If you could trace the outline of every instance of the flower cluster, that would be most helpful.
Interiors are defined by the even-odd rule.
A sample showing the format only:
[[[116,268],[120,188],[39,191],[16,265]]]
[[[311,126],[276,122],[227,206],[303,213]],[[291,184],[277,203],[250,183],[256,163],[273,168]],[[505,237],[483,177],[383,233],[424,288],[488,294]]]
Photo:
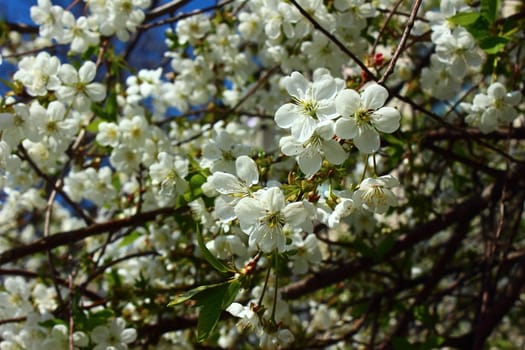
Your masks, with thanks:
[[[291,131],[291,136],[282,138],[280,144],[282,152],[289,156],[295,156],[301,170],[309,177],[313,176],[321,167],[323,157],[333,164],[338,165],[343,163],[347,156],[341,145],[345,140],[351,140],[360,152],[370,154],[380,150],[380,139],[379,132],[391,133],[397,130],[400,124],[400,114],[394,107],[383,107],[388,98],[388,91],[382,85],[374,84],[367,85],[361,94],[351,89],[345,89],[343,80],[333,78],[328,72],[322,70],[314,72],[314,79],[311,83],[299,72],[294,72],[289,76],[283,78],[283,84],[287,91],[292,97],[293,103],[284,104],[275,113],[275,120],[278,126]]]
[[[508,92],[502,83],[497,82],[490,85],[487,89],[487,94],[479,93],[473,99],[472,103],[462,102],[461,106],[468,115],[464,118],[469,125],[479,128],[484,133],[488,133],[496,130],[500,126],[510,123],[519,115],[515,108],[520,102],[522,97],[519,91]]]
[[[426,17],[429,21],[432,43],[436,45],[435,52],[431,56],[431,65],[423,69],[421,76],[421,83],[424,90],[429,94],[439,99],[445,100],[454,98],[461,89],[461,83],[469,72],[478,69],[481,65],[483,58],[472,34],[463,27],[452,23],[449,19],[458,14],[471,12],[471,8],[466,5],[465,1],[445,0],[440,3],[440,12],[430,11],[426,13]]]
[[[141,348],[192,349],[194,340],[205,341],[204,347],[280,349],[294,347],[338,349],[359,347],[384,348],[393,336],[403,346],[405,324],[393,316],[403,308],[403,321],[415,317],[416,332],[405,332],[413,347],[440,345],[442,331],[463,323],[454,314],[443,328],[429,321],[451,313],[443,305],[449,300],[431,292],[433,306],[412,305],[413,295],[420,296],[420,284],[436,274],[445,285],[461,285],[457,295],[477,295],[479,278],[456,281],[455,267],[438,276],[431,251],[442,251],[442,236],[456,235],[455,227],[432,234],[431,248],[417,246],[426,232],[413,239],[406,235],[419,227],[442,227],[451,206],[483,187],[496,190],[504,186],[485,185],[488,177],[520,182],[510,176],[499,176],[521,151],[520,135],[507,144],[508,156],[497,143],[501,135],[483,143],[483,153],[464,125],[479,128],[483,134],[523,125],[522,81],[500,73],[525,66],[524,50],[512,31],[487,13],[492,7],[484,0],[468,6],[464,0],[442,0],[437,8],[418,2],[347,0],[238,0],[217,2],[211,11],[188,11],[186,0],[162,3],[146,0],[85,0],[64,8],[47,0],[39,0],[29,11],[36,28],[16,27],[1,37],[0,64],[12,63],[15,71],[0,104],[0,261],[6,275],[0,282],[0,349],[67,349],[90,350]],[[512,40],[512,54],[500,60],[491,55]],[[471,248],[452,258],[459,265],[464,256],[474,259],[478,251]],[[502,209],[510,211],[511,203],[502,195]],[[474,220],[475,214],[465,219],[472,226],[487,219]],[[435,217],[439,225],[424,225]],[[477,156],[487,157],[487,166]],[[150,58],[148,50],[159,50]]]

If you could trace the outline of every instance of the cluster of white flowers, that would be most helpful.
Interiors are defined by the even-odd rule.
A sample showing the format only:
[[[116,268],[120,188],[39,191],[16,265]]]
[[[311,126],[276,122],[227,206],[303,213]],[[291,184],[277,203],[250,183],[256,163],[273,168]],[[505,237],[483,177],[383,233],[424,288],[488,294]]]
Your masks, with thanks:
[[[38,0],[37,6],[31,6],[31,18],[39,27],[40,35],[44,38],[53,39],[62,44],[70,44],[71,53],[83,53],[91,46],[99,44],[101,36],[110,36],[115,35],[121,40],[125,41],[129,40],[130,34],[136,31],[137,26],[142,23],[145,17],[144,11],[150,4],[150,0],[141,0],[87,1],[90,11],[90,15],[75,18],[74,14],[58,5],[53,5],[50,0]]]
[[[30,46],[14,45],[6,56],[17,64],[12,91],[0,100],[0,251],[94,223],[110,233],[105,237],[98,233],[44,258],[38,255],[23,264],[24,268],[44,274],[58,286],[27,282],[21,278],[5,278],[0,293],[0,320],[19,318],[0,326],[0,349],[32,348],[125,349],[137,340],[137,331],[125,324],[148,325],[158,321],[151,313],[169,302],[163,292],[216,283],[219,276],[201,268],[210,254],[230,269],[232,280],[244,282],[238,297],[223,307],[257,336],[246,341],[263,349],[284,349],[299,337],[315,338],[317,333],[342,322],[326,304],[303,306],[302,317],[295,317],[289,302],[281,296],[281,282],[295,281],[341,259],[352,258],[361,252],[343,253],[336,243],[358,237],[374,238],[396,225],[387,219],[405,209],[395,209],[403,199],[396,162],[414,151],[390,150],[410,118],[401,115],[392,82],[413,86],[439,100],[457,99],[478,73],[484,59],[471,32],[448,21],[452,16],[474,10],[462,0],[442,0],[439,9],[425,14],[431,38],[419,73],[410,63],[409,48],[398,59],[393,78],[379,80],[395,47],[374,22],[394,1],[336,0],[296,0],[299,5],[330,35],[317,30],[291,2],[274,0],[231,1],[217,16],[202,12],[183,16],[166,33],[162,66],[132,69],[112,60],[120,54],[109,44],[113,38],[126,42],[134,32],[141,36],[150,0],[86,0],[82,17],[47,0],[31,7],[31,17],[38,26],[40,39],[65,45],[71,55],[63,58],[45,51],[25,54],[18,60],[10,53],[43,46],[35,41]],[[521,94],[502,80],[475,94],[472,103],[460,103],[468,124],[488,133],[518,118]],[[67,300],[85,307],[91,297],[71,294],[61,283],[66,280],[80,287],[80,294],[93,287],[116,312],[69,335],[68,326],[57,321]],[[244,330],[233,327],[229,325],[217,329],[218,345],[231,349]],[[369,72],[345,55],[335,43],[335,37],[369,68]],[[139,223],[141,214],[156,211],[151,223]],[[169,346],[185,341],[164,337]],[[97,311],[83,311],[79,323]],[[61,256],[68,264],[50,267]],[[140,289],[142,298],[131,297],[131,290]],[[409,84],[402,83],[405,76],[414,77]],[[78,53],[90,57],[80,63]]]
[[[421,76],[421,83],[424,90],[430,95],[443,100],[453,99],[460,91],[462,82],[467,74],[479,68],[483,60],[482,56],[474,38],[465,28],[450,22],[448,19],[460,13],[464,13],[473,10],[462,0],[445,0],[440,2],[440,11],[427,11],[426,16],[429,22],[432,42],[435,46],[435,52],[430,56],[431,66],[423,68]]]
[[[461,106],[467,114],[465,119],[468,124],[472,126],[477,127],[484,133],[488,133],[494,131],[500,126],[509,124],[519,115],[515,108],[521,100],[522,96],[519,91],[508,92],[502,83],[497,82],[490,85],[487,89],[487,93],[478,93],[473,99],[472,103],[462,102]]]
[[[291,130],[291,137],[281,139],[281,148],[284,154],[291,156],[295,155],[301,170],[309,177],[315,174],[321,167],[323,155],[330,163],[337,165],[343,163],[347,156],[340,143],[335,141],[334,136],[343,141],[351,139],[360,152],[370,154],[380,150],[380,137],[378,132],[391,133],[399,128],[401,115],[394,107],[383,107],[388,97],[388,92],[383,86],[376,84],[367,85],[361,94],[351,89],[343,89],[344,81],[331,77],[329,73],[323,70],[314,73],[314,81],[309,83],[301,73],[295,72],[282,80],[286,89],[293,99],[293,103],[284,104],[275,112],[275,120],[279,127]]]

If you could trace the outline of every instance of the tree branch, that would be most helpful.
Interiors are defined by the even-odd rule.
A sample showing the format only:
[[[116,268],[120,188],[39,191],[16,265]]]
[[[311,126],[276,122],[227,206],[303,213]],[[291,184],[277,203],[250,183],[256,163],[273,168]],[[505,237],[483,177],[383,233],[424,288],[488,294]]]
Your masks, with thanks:
[[[421,224],[396,240],[387,256],[391,257],[396,256],[419,243],[430,238],[439,232],[458,222],[470,220],[477,215],[497,196],[501,189],[501,184],[497,183],[487,187],[482,194],[476,194],[471,197],[442,215],[426,223]],[[362,257],[353,261],[343,264],[339,267],[334,269],[321,272],[285,287],[281,290],[283,298],[288,299],[294,299],[313,292],[325,287],[342,281],[360,272],[367,270],[380,262],[369,257]]]
[[[313,25],[315,29],[319,30],[343,52],[348,56],[365,72],[367,76],[374,80],[377,80],[377,78],[361,60],[354,54],[338,39],[334,35],[329,32],[306,11],[302,6],[298,4],[296,0],[289,0],[309,22]]]
[[[126,227],[139,225],[155,219],[158,216],[172,215],[178,212],[183,212],[187,210],[187,207],[181,207],[177,209],[171,207],[167,207],[151,211],[142,213],[129,217],[103,223],[96,223],[87,227],[59,233],[54,234],[50,236],[42,238],[30,244],[10,249],[0,254],[0,265],[15,261],[26,256],[56,248],[60,246],[77,242],[88,237],[118,230]]]
[[[413,7],[409,18],[406,26],[400,40],[390,61],[385,71],[381,77],[378,81],[379,84],[384,84],[389,75],[393,72],[395,65],[402,51],[410,33],[414,25],[414,24],[418,10],[423,0],[416,0]]]
[[[146,14],[145,19],[144,21],[148,21],[162,16],[168,14],[172,14],[184,6],[191,2],[191,0],[175,0],[168,3],[159,6],[151,10]]]

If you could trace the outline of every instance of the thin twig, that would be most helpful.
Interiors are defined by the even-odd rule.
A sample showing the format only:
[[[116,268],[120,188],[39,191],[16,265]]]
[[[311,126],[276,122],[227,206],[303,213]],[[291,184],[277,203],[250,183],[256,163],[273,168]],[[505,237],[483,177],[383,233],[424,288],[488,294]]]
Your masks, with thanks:
[[[172,14],[178,10],[182,7],[188,4],[192,0],[175,0],[168,3],[159,6],[149,11],[148,12],[145,17],[145,21],[148,21],[162,16],[168,14]]]
[[[373,80],[377,80],[377,78],[361,60],[346,47],[343,43],[327,30],[305,10],[302,6],[298,4],[296,0],[289,0],[299,11],[314,27],[316,29],[320,31],[342,51],[354,61],[366,74],[369,78]]]
[[[56,187],[57,183],[54,182],[48,175],[44,173],[28,154],[26,149],[20,144],[18,149],[23,160],[26,160],[31,167],[37,174],[40,178],[45,180],[48,185],[55,191],[62,196],[62,197],[75,211],[84,221],[86,224],[90,224],[94,221],[90,217],[86,215],[82,209],[65,193],[61,187]]]
[[[138,30],[147,30],[156,27],[171,23],[176,22],[182,19],[187,18],[194,16],[198,14],[205,13],[211,11],[216,10],[228,4],[233,2],[235,0],[226,0],[216,5],[207,7],[187,13],[184,13],[180,15],[155,22],[144,24],[138,26]]]
[[[227,115],[233,113],[260,88],[263,84],[274,72],[278,70],[279,66],[280,65],[276,65],[269,70],[259,79],[255,85],[251,87],[249,91],[247,91],[239,101],[231,108],[225,110],[223,115]],[[203,135],[212,128],[214,123],[218,122],[220,120],[217,120],[208,127],[203,129],[202,131],[195,135],[187,139],[181,141],[174,146],[177,147],[197,139]]]
[[[404,0],[397,0],[397,1],[393,6],[391,10],[388,10],[388,14],[384,22],[379,30],[379,32],[372,46],[371,52],[373,56],[375,52],[380,39],[385,31],[388,24],[391,20],[396,12],[396,11],[403,1]]]
[[[404,47],[410,33],[414,25],[416,18],[417,13],[422,2],[422,0],[415,0],[415,2],[406,26],[400,40],[398,45],[395,50],[393,55],[385,71],[381,77],[378,81],[379,84],[384,84],[388,76],[392,74],[396,63]]]

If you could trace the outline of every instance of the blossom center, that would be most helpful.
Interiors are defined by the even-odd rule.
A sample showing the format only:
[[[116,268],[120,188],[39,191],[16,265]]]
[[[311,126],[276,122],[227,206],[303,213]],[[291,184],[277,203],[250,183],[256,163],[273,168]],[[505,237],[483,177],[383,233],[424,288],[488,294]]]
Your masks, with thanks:
[[[308,140],[304,146],[306,148],[311,148],[317,150],[321,147],[322,143],[322,139],[318,134],[314,133]]]
[[[367,205],[372,206],[375,204],[379,206],[385,205],[387,201],[387,199],[385,195],[384,194],[384,189],[382,186],[376,185],[372,185],[370,189],[366,191],[362,198],[364,198],[363,199]]]
[[[46,129],[50,134],[57,132],[59,128],[58,129],[58,125],[56,121],[52,120],[53,121],[49,121],[46,125]]]
[[[263,220],[267,225],[270,229],[277,229],[281,228],[284,224],[285,223],[285,219],[283,215],[279,212],[268,212],[264,218],[263,219]]]
[[[302,109],[302,112],[306,115],[313,117],[317,116],[316,115],[316,112],[318,108],[319,107],[317,102],[316,101],[308,100],[299,100],[298,103]]]
[[[360,109],[362,110],[357,111],[355,115],[356,121],[357,127],[365,125],[370,124],[371,114],[372,116],[372,111],[366,110]]]
[[[15,114],[13,119],[13,123],[15,127],[20,127],[24,125],[25,121],[22,117],[16,114]]]

